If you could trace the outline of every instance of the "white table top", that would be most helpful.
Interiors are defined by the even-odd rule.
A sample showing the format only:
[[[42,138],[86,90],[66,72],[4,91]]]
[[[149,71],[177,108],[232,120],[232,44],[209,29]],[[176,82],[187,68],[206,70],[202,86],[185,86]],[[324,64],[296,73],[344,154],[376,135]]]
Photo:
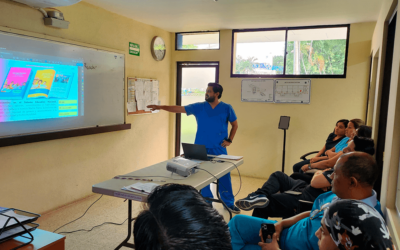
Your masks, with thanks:
[[[167,182],[153,182],[162,185],[168,183],[185,184],[190,185],[199,190],[205,187],[217,179],[215,178],[205,171],[201,170],[194,174],[186,178],[175,174],[171,176],[171,172],[167,171],[166,168],[167,161],[166,161],[123,175],[126,176],[134,176],[130,178],[139,178],[160,180],[164,180]],[[147,181],[131,180],[127,179],[112,179],[96,184],[92,186],[92,192],[127,199],[139,201],[147,201],[147,194],[143,194],[126,191],[121,189],[122,187],[131,185],[137,182],[145,182]],[[243,164],[243,159],[236,161],[225,160],[225,162],[215,162],[215,163],[207,161],[201,163],[199,167],[208,171],[216,177],[219,178],[232,171],[236,168],[235,165],[238,167]],[[167,177],[175,178],[174,179],[166,178]]]

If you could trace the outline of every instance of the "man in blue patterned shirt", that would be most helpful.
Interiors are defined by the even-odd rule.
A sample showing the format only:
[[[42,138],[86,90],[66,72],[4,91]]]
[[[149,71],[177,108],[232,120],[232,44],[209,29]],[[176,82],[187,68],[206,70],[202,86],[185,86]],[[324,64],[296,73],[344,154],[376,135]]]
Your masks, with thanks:
[[[245,250],[255,249],[260,250],[260,246],[268,243],[261,243],[259,233],[262,223],[274,223],[281,250],[318,250],[318,238],[314,235],[321,225],[321,220],[323,216],[323,211],[332,203],[341,199],[352,199],[359,200],[373,207],[382,214],[379,202],[376,197],[376,192],[372,189],[379,173],[379,169],[374,159],[368,153],[354,152],[350,152],[341,156],[334,167],[334,172],[332,176],[332,191],[320,195],[314,202],[312,210],[278,222],[259,218],[241,215],[235,216],[228,224],[230,229],[233,249],[247,249]]]

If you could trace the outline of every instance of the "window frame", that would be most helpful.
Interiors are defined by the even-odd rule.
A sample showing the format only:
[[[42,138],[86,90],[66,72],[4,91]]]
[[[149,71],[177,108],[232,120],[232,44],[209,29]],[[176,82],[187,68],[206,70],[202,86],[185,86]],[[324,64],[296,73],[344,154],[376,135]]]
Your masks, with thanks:
[[[275,28],[270,28],[248,29],[232,29],[231,54],[231,66],[230,77],[233,78],[346,78],[347,72],[348,52],[350,36],[350,24],[342,24],[338,25],[330,25],[308,26],[285,27]],[[287,45],[288,31],[293,30],[315,29],[328,28],[340,28],[345,26],[347,29],[346,50],[345,55],[344,70],[344,74],[340,75],[301,75],[285,74],[286,66],[287,49]],[[270,75],[248,74],[234,74],[233,71],[235,43],[235,33],[253,32],[268,31],[281,31],[285,31],[285,44],[283,74]]]
[[[209,50],[213,51],[214,50],[220,50],[221,46],[221,37],[220,30],[216,30],[218,31],[201,31],[183,32],[175,33],[175,51],[194,51]],[[218,33],[219,39],[218,41],[219,47],[218,49],[178,49],[178,43],[177,45],[178,39],[178,35],[183,34],[191,34],[194,33]]]

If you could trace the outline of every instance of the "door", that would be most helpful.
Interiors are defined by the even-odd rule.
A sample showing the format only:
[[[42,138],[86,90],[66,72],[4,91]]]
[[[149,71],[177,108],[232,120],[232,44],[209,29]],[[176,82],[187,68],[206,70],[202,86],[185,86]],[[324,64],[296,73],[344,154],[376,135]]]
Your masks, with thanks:
[[[388,111],[389,97],[391,76],[395,36],[397,14],[395,14],[389,23],[388,32],[385,63],[384,70],[384,75],[382,85],[382,92],[380,109],[379,122],[379,126],[377,142],[376,160],[378,165],[380,169],[380,175],[377,180],[375,184],[374,189],[377,193],[379,200],[380,196],[382,179],[383,164],[385,145],[386,131]]]
[[[176,105],[186,106],[187,105],[198,102],[204,102],[206,90],[208,83],[219,83],[219,62],[178,62],[177,73],[177,94]],[[188,116],[185,114],[176,114],[176,135],[175,156],[179,155],[183,153],[181,143],[194,143],[197,129],[197,124],[194,115]]]

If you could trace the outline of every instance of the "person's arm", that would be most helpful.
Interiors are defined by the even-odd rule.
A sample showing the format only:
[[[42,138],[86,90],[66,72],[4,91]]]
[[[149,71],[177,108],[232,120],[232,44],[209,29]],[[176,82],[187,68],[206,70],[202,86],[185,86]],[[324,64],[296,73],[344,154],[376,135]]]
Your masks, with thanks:
[[[310,212],[312,211],[307,211],[302,213],[301,213],[292,217],[285,219],[276,223],[275,225],[275,229],[277,236],[278,240],[280,237],[280,235],[283,229],[286,228],[290,227],[295,224],[299,221],[310,216]]]
[[[332,158],[338,154],[334,151],[331,151],[329,150],[324,153],[326,154],[328,159]]]
[[[331,186],[331,185],[327,179],[323,174],[323,171],[317,171],[314,175],[310,183],[311,187],[321,189],[326,188]],[[328,170],[327,168],[326,170]]]
[[[148,105],[147,108],[150,108],[152,111],[157,110],[163,110],[174,113],[186,113],[185,107],[183,106],[176,106],[158,105]]]
[[[232,127],[230,131],[229,138],[230,141],[231,139],[232,143],[235,136],[236,132],[238,128],[238,123],[236,119],[235,121],[230,123]],[[221,145],[222,147],[226,147],[231,145],[231,142],[229,142],[225,140],[224,140],[222,144]]]
[[[326,145],[324,145],[324,146],[317,154],[317,155],[310,159],[311,164],[312,163],[320,160],[322,160],[318,158],[324,153],[326,149]]]
[[[343,151],[341,151],[338,153],[333,157],[327,160],[311,164],[311,168],[314,169],[319,169],[323,170],[327,168],[333,168],[339,158],[343,153]]]

